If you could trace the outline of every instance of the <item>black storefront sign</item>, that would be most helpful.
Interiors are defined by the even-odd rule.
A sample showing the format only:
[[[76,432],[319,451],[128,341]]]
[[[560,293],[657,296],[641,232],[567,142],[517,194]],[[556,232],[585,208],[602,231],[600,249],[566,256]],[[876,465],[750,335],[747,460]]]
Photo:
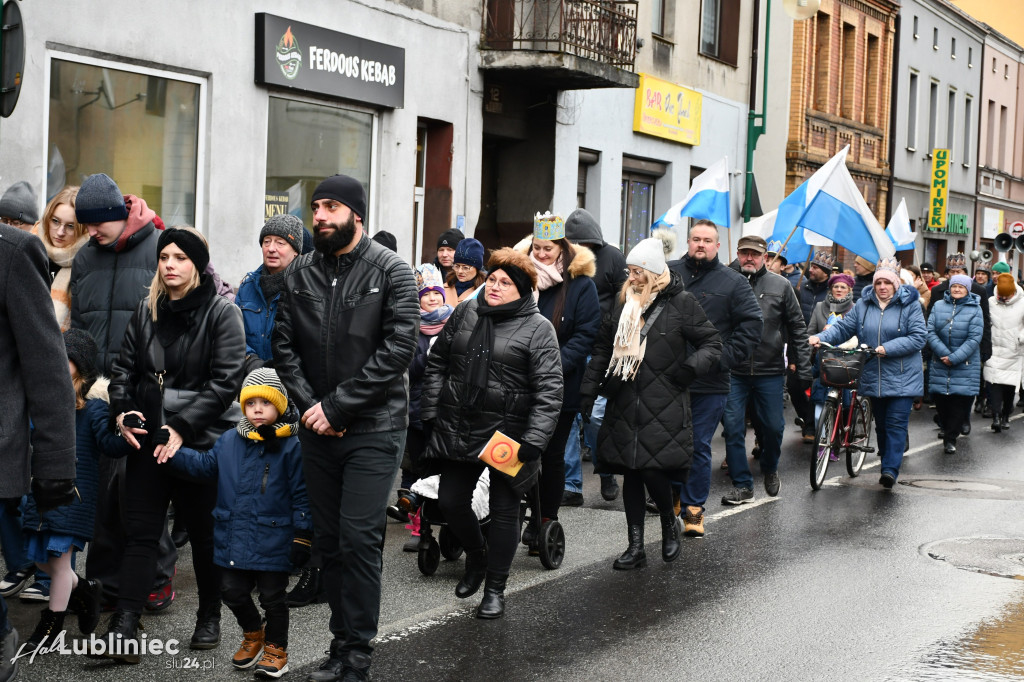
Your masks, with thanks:
[[[404,49],[265,13],[256,13],[255,18],[255,82],[259,85],[272,85],[330,97],[357,101],[392,108],[402,108],[404,104]]]

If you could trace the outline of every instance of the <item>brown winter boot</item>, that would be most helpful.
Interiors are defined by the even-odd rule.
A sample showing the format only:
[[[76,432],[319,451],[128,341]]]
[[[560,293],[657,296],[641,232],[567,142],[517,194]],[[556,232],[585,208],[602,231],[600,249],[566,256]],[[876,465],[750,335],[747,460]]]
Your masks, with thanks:
[[[264,648],[265,640],[264,630],[261,628],[260,630],[243,633],[243,640],[238,650],[234,655],[232,659],[232,665],[237,669],[246,669],[254,665],[259,660]]]

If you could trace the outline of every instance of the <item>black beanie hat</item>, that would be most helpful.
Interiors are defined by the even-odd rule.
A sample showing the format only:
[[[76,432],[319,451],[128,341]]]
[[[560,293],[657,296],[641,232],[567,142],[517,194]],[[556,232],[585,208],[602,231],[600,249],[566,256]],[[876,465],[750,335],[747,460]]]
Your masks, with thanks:
[[[373,234],[372,240],[384,246],[392,251],[397,252],[397,239],[392,233],[385,231],[380,231]]]
[[[366,218],[366,195],[362,184],[354,178],[341,174],[336,174],[325,179],[318,184],[311,198],[311,202],[323,199],[333,199],[346,205],[361,219],[365,222]]]
[[[175,244],[184,252],[193,263],[198,273],[203,274],[210,260],[208,247],[198,235],[189,230],[173,227],[164,230],[158,238],[157,251],[158,256],[168,244]]]
[[[98,354],[98,347],[91,335],[86,331],[78,329],[70,329],[63,333],[68,359],[74,363],[80,376],[85,383],[83,394],[87,393],[90,388],[99,376],[99,369],[97,364]]]
[[[436,248],[448,247],[449,248],[455,249],[460,242],[465,238],[463,234],[460,230],[454,228],[446,231],[441,234],[438,239]]]

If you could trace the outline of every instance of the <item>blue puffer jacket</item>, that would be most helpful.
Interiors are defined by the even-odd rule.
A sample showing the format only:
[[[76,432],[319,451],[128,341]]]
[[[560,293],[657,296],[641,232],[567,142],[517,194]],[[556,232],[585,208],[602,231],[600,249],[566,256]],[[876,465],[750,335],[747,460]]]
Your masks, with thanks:
[[[203,452],[182,448],[169,463],[176,469],[197,478],[217,477],[218,495],[214,511],[214,563],[225,568],[265,571],[290,571],[292,567],[290,559],[291,546],[297,530],[311,531],[311,519],[302,468],[300,446],[296,435],[281,439],[279,451],[267,452],[263,442],[245,439],[233,428],[221,436],[211,450]]]
[[[267,302],[259,285],[264,266],[262,265],[254,271],[247,274],[240,284],[234,301],[242,311],[246,340],[246,356],[255,354],[264,361],[272,360],[271,340],[280,294],[276,295],[271,302]]]
[[[63,535],[72,535],[87,540],[92,540],[99,483],[98,461],[101,454],[120,458],[134,451],[124,440],[109,430],[109,409],[107,401],[107,379],[100,379],[90,389],[85,406],[75,412],[76,448],[76,472],[75,483],[78,494],[70,505],[59,507],[40,515],[32,495],[27,496],[23,528]]]
[[[885,348],[885,357],[868,359],[863,369],[859,386],[860,394],[871,397],[916,397],[924,394],[922,358],[921,351],[927,340],[927,329],[917,289],[902,284],[884,310],[879,306],[874,289],[864,291],[862,297],[844,318],[819,335],[819,340],[836,346],[857,335],[859,342],[874,348],[880,345]]]
[[[942,395],[976,395],[979,391],[981,371],[981,344],[984,331],[984,318],[978,294],[968,294],[964,299],[954,300],[947,289],[943,298],[935,304],[928,320],[928,343],[932,351],[928,389],[930,393]],[[948,357],[952,365],[948,366],[942,362],[941,357]]]

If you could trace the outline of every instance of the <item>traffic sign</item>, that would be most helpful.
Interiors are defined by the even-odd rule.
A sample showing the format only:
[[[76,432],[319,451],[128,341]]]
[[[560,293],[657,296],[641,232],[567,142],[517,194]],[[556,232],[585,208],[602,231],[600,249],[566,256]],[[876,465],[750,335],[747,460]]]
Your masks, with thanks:
[[[1011,235],[1015,238],[1024,235],[1024,222],[1020,221],[1014,221],[1009,226],[1009,231]]]

